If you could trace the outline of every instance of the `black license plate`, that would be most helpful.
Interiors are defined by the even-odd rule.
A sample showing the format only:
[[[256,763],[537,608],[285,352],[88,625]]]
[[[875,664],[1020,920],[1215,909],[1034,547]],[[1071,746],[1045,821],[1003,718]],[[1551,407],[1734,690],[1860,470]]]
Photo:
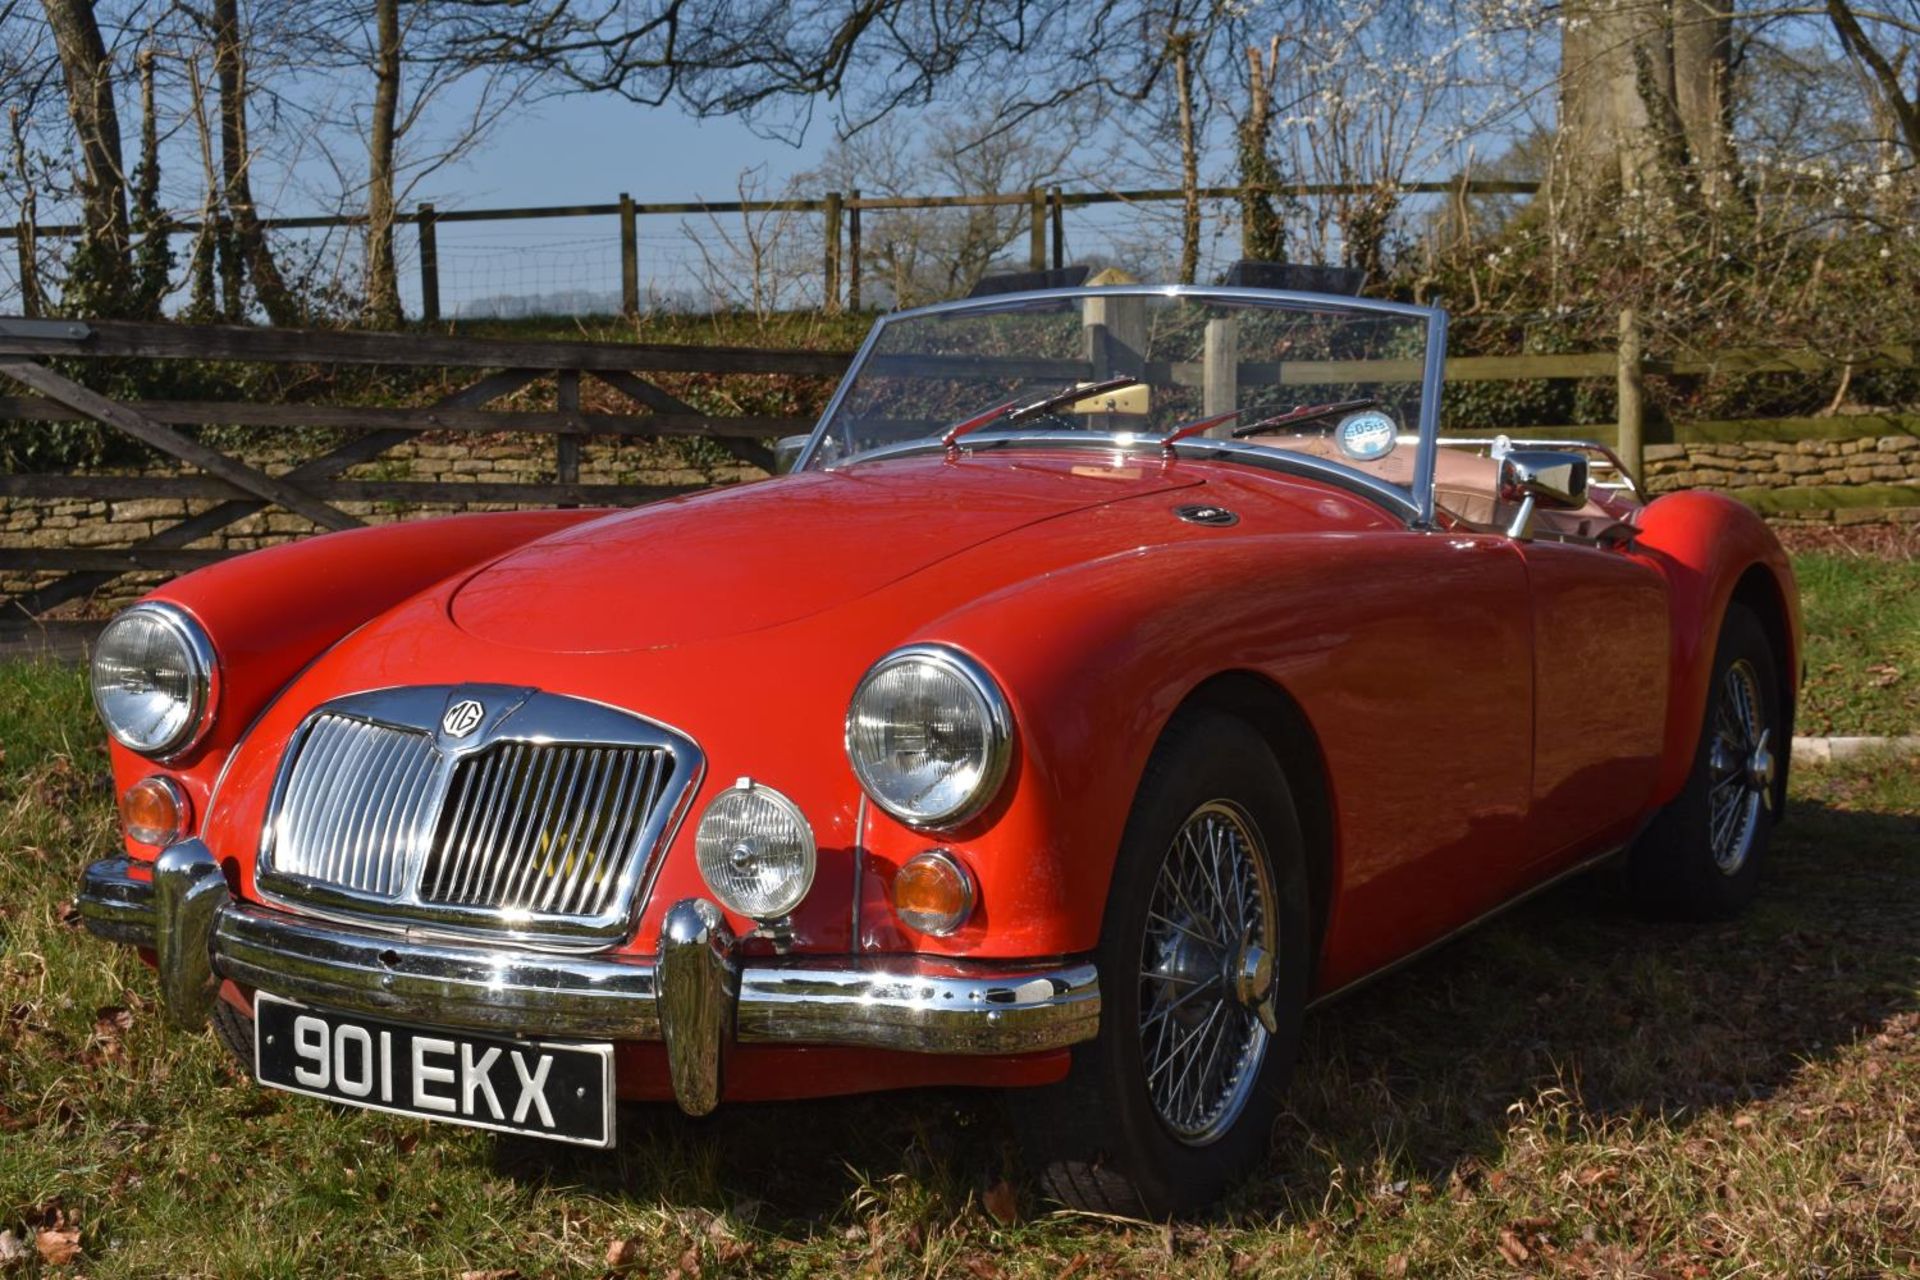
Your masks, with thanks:
[[[562,1044],[499,1039],[450,1030],[421,1029],[314,1008],[262,992],[255,999],[255,1075],[263,1085],[366,1108],[597,1147],[609,1147],[613,1142],[612,1049],[608,1044]]]

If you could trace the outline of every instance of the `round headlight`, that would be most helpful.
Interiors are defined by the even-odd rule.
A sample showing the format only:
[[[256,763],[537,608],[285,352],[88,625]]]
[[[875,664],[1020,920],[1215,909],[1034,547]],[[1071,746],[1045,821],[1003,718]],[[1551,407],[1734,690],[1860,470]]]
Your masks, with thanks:
[[[713,798],[696,831],[696,858],[705,883],[728,909],[756,919],[771,920],[786,916],[802,901],[811,884],[815,873],[816,851],[812,830],[798,807],[783,794],[745,779]]]
[[[886,656],[867,673],[854,693],[847,717],[846,746],[855,773],[874,802],[894,817],[918,827],[951,827],[975,815],[993,799],[1006,773],[1011,741],[1011,716],[1005,698],[985,670],[968,656],[944,647],[914,646]]]
[[[165,757],[189,748],[202,736],[210,720],[214,654],[204,630],[184,610],[158,601],[134,606],[119,615],[102,631],[92,659],[91,678],[94,705],[109,734],[120,744],[145,756]]]

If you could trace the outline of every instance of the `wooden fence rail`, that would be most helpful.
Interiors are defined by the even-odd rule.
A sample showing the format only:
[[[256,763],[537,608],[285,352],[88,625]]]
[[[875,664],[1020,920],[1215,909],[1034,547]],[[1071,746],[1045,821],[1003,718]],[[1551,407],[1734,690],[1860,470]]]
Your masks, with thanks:
[[[0,571],[59,571],[66,575],[10,602],[30,616],[95,590],[134,570],[183,571],[234,553],[190,546],[270,506],[296,512],[326,529],[361,525],[340,503],[505,503],[531,505],[631,505],[687,491],[681,485],[580,483],[580,444],[585,437],[709,438],[744,463],[771,470],[769,439],[810,429],[809,418],[705,413],[649,379],[660,374],[837,378],[851,359],[846,353],[577,341],[476,339],[432,334],[385,334],[0,317],[0,381],[13,380],[35,394],[0,396],[0,422],[97,421],[129,435],[195,470],[183,475],[0,474],[0,498],[122,500],[151,498],[212,501],[215,505],[125,547],[0,547]],[[365,366],[464,370],[466,384],[428,405],[413,407],[252,403],[244,401],[110,399],[73,380],[46,361],[103,358]],[[1614,445],[1637,480],[1649,438],[1642,385],[1647,377],[1916,367],[1916,344],[1888,344],[1846,356],[1739,348],[1662,359],[1646,355],[1638,324],[1631,312],[1621,315],[1619,347],[1614,351],[1450,358],[1445,371],[1451,382],[1615,379],[1620,393],[1617,422],[1598,426],[1506,429],[1511,436],[1590,434]],[[556,450],[553,482],[347,479],[341,475],[423,432],[551,435]],[[178,429],[210,425],[339,429],[350,438],[280,474],[269,474]],[[1349,362],[1293,362],[1285,366],[1243,364],[1241,379],[1307,386],[1351,380],[1360,372]],[[1741,439],[1829,440],[1860,432],[1843,418],[1815,418],[1743,425]],[[1713,424],[1664,426],[1665,441],[1712,443],[1722,438]],[[582,409],[582,380],[599,382],[627,412]],[[1148,376],[1200,386],[1207,371],[1198,363],[1161,365]],[[552,408],[495,408],[499,400],[552,384]],[[1472,433],[1472,424],[1448,423],[1449,434]],[[1038,371],[1035,376],[1077,376],[1070,369]]]

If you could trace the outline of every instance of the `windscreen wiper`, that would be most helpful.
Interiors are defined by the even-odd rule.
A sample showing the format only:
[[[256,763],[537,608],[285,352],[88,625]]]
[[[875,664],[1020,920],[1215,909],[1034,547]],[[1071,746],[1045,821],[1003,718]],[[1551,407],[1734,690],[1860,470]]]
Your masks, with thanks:
[[[1226,412],[1205,417],[1177,426],[1160,439],[1159,443],[1163,451],[1170,456],[1174,453],[1173,445],[1181,440],[1204,433],[1219,425],[1239,417],[1241,412],[1238,408]]]
[[[960,438],[969,433],[1002,420],[1011,425],[1064,405],[1144,383],[1141,378],[1122,376],[1087,384],[1079,384],[1025,404],[1010,401],[954,424],[941,437],[943,446],[952,449]]]
[[[1296,424],[1378,406],[1378,400],[1372,396],[1352,400],[1316,405],[1301,406],[1288,411],[1236,429],[1231,433],[1233,439],[1245,438],[1277,427]]]

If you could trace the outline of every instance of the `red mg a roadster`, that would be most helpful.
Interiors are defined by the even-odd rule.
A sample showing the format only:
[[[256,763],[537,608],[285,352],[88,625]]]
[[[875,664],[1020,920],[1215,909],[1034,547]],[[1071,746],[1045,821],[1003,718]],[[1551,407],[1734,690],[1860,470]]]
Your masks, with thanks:
[[[346,1103],[596,1146],[615,1142],[615,1099],[671,1099],[696,1116],[727,1103],[937,1084],[1007,1086],[1040,1177],[1069,1204],[1154,1216],[1204,1205],[1264,1154],[1308,1009],[1559,877],[1619,855],[1637,894],[1666,912],[1721,917],[1748,901],[1783,795],[1801,649],[1796,591],[1783,551],[1757,517],[1729,498],[1689,491],[1643,503],[1606,449],[1442,436],[1443,312],[1409,305],[1265,289],[1123,286],[1014,292],[896,314],[880,320],[788,475],[635,510],[463,516],[334,534],[248,555],[180,578],[118,616],[100,639],[92,675],[121,793],[125,848],[85,870],[78,905],[92,931],[150,955],[172,1020],[216,1029],[262,1084]]]

